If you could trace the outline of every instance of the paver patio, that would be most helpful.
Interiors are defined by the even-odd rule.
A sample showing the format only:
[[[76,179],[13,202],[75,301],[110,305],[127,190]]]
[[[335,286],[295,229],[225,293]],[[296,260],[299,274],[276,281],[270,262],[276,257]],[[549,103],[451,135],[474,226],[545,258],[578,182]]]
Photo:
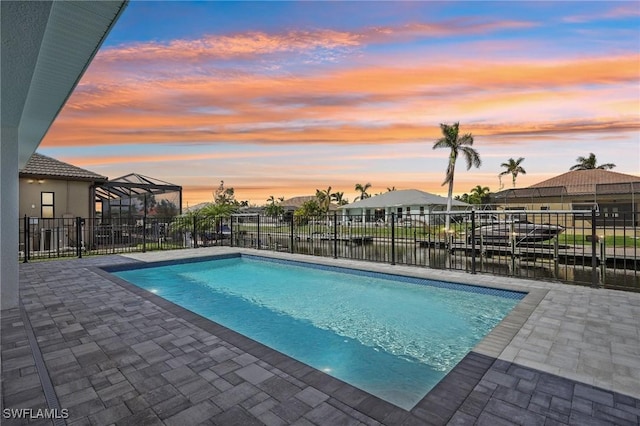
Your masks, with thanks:
[[[93,425],[163,424],[174,425],[208,424],[223,425],[358,425],[528,424],[543,425],[566,424],[603,424],[638,425],[640,416],[640,294],[481,275],[273,253],[258,254],[387,272],[530,291],[526,299],[411,411],[403,410],[345,383],[105,273],[98,266],[239,252],[257,254],[254,250],[211,248],[23,264],[19,267],[22,308],[2,311],[2,424],[25,424],[25,419],[6,419],[7,409],[42,409],[50,407],[68,410],[68,419],[58,419],[54,424]],[[51,419],[30,419],[29,424],[52,424]]]

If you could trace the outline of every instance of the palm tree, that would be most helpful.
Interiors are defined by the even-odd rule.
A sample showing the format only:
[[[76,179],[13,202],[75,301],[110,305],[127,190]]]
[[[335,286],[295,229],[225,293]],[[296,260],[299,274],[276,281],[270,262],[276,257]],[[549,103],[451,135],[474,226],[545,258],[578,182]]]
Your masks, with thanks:
[[[396,187],[394,186],[390,187],[387,187],[387,192],[389,192],[396,191]]]
[[[467,171],[473,166],[480,167],[481,163],[480,157],[477,151],[471,147],[474,141],[473,136],[468,133],[459,138],[459,121],[452,125],[440,124],[443,137],[437,140],[433,145],[433,149],[442,148],[446,148],[450,149],[449,159],[446,173],[446,177],[442,185],[449,184],[447,206],[447,212],[450,212],[452,204],[455,167],[457,159],[460,153],[464,155],[467,165]],[[448,231],[450,226],[450,215],[447,213],[445,226],[445,230]]]
[[[467,203],[469,203],[469,194],[465,193],[463,194],[454,196],[454,199],[460,201]]]
[[[588,157],[584,157],[580,156],[576,159],[577,163],[569,169],[572,171],[575,170],[584,170],[599,169],[608,170],[612,169],[617,166],[612,163],[608,163],[597,165],[596,157],[594,153],[590,153]]]
[[[336,202],[337,205],[340,206],[348,204],[348,200],[344,198],[344,192],[336,192],[332,194],[331,195],[331,199]]]
[[[329,211],[329,209],[331,201],[331,186],[329,186],[326,190],[322,190],[316,189],[316,197],[321,208],[325,213]]]
[[[526,172],[520,165],[525,158],[521,157],[516,160],[510,158],[507,163],[502,163],[501,166],[507,169],[500,173],[499,177],[509,174],[513,175],[512,176],[512,181],[514,189],[516,185],[516,179],[519,173],[526,174]]]
[[[267,200],[268,204],[265,208],[265,213],[270,216],[276,216],[283,215],[284,211],[283,207],[279,203],[284,202],[284,197],[280,197],[276,200],[272,194]]]
[[[363,185],[361,184],[356,184],[355,186],[355,190],[360,192],[362,194],[358,197],[356,197],[356,200],[361,199],[359,200],[363,200],[370,197],[370,196],[366,191],[371,187],[371,183],[367,183]]]
[[[486,200],[490,193],[490,188],[485,186],[478,185],[471,189],[468,199],[469,204],[483,204],[485,200]]]

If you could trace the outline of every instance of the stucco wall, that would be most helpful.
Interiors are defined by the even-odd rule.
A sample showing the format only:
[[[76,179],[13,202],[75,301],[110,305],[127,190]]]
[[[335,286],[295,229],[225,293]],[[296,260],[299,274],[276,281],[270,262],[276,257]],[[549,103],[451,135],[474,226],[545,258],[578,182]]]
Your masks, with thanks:
[[[90,217],[90,190],[91,182],[46,179],[41,183],[36,179],[19,178],[19,217],[41,217],[41,192],[54,192],[54,216],[57,218],[68,217],[75,217],[79,216],[85,218]]]

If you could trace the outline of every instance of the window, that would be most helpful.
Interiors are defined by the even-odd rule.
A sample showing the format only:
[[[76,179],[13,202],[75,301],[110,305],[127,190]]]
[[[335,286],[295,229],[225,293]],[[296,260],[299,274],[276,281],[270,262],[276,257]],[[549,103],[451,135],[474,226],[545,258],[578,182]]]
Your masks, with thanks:
[[[600,215],[599,207],[597,203],[593,202],[586,202],[582,203],[572,203],[571,206],[574,213],[574,217],[582,217],[590,215],[592,210],[596,210],[596,216]]]
[[[41,218],[54,218],[54,192],[41,192]]]
[[[424,206],[420,206],[420,215],[424,216],[425,212],[425,210]]]
[[[404,210],[400,207],[398,207],[397,210],[397,217],[398,219],[402,219],[403,211]]]

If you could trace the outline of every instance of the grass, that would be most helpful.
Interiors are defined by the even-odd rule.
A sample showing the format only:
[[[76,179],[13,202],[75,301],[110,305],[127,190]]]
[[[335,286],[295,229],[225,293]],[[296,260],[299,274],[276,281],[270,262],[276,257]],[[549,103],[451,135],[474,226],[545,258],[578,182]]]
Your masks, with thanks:
[[[617,235],[605,235],[604,242],[605,247],[609,248],[616,247],[620,247],[631,248],[636,247],[640,248],[640,239],[631,236]],[[574,234],[562,233],[558,238],[559,244],[572,245],[591,245],[590,235],[582,234]]]

